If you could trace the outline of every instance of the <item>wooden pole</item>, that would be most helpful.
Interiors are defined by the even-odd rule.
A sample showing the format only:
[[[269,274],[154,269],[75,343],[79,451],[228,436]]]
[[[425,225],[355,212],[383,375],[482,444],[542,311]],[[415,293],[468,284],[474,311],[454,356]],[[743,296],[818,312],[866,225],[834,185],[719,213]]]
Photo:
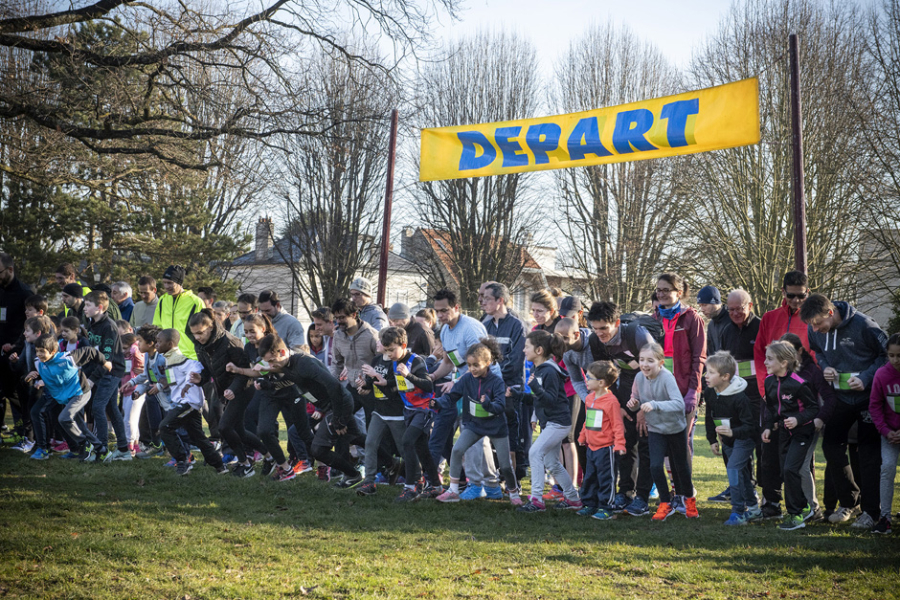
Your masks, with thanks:
[[[390,242],[390,231],[393,188],[395,164],[396,144],[398,124],[398,109],[393,109],[391,116],[391,123],[389,143],[384,215],[377,295],[377,302],[386,309],[386,288],[387,272]]]
[[[801,101],[799,75],[799,40],[797,34],[789,34],[790,76],[790,90],[793,164],[792,177],[792,188],[794,232],[795,269],[807,274],[806,214],[805,209],[802,120],[801,115]]]

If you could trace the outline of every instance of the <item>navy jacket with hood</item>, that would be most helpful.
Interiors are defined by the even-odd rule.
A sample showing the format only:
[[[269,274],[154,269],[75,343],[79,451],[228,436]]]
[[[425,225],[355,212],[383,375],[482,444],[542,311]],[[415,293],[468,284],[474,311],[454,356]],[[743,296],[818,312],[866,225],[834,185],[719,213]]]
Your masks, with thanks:
[[[538,421],[542,428],[549,422],[568,427],[572,425],[571,411],[565,389],[565,375],[553,359],[549,359],[534,369],[534,377],[530,384],[532,393],[524,395],[523,400],[526,404],[533,403]]]
[[[456,382],[450,392],[438,400],[440,406],[452,406],[462,399],[462,424],[466,429],[483,436],[508,436],[508,428],[505,413],[506,408],[505,395],[506,387],[502,379],[490,369],[484,378],[477,378],[467,371]],[[482,402],[483,395],[488,399]]]
[[[808,332],[810,348],[815,354],[816,360],[823,371],[830,367],[841,373],[856,373],[865,386],[864,391],[846,390],[836,390],[837,399],[847,404],[868,403],[875,372],[887,362],[886,353],[887,336],[875,321],[846,302],[838,301],[833,303],[843,321],[834,329],[826,333],[815,333],[810,326]]]

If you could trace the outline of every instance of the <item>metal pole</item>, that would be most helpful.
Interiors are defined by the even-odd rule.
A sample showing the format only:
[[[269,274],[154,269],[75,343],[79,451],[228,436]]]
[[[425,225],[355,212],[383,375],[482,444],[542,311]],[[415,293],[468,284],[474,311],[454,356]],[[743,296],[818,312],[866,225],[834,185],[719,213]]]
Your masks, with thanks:
[[[807,274],[806,214],[805,209],[805,202],[803,152],[803,145],[799,72],[799,42],[797,34],[789,34],[790,88],[793,164],[792,183],[794,233],[795,269]]]
[[[386,288],[389,248],[391,214],[397,133],[398,125],[398,109],[393,109],[391,116],[391,125],[389,142],[384,215],[377,295],[377,302],[384,307],[386,300]]]

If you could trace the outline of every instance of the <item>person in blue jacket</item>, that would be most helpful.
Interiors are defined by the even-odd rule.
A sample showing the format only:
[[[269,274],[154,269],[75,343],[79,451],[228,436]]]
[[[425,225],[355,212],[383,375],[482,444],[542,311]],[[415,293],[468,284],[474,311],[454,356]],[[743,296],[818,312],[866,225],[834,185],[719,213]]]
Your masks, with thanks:
[[[506,387],[502,378],[491,371],[491,366],[503,358],[499,346],[493,338],[487,337],[467,349],[465,357],[467,372],[458,379],[447,396],[447,405],[454,405],[462,398],[463,404],[460,434],[452,449],[450,461],[450,485],[447,491],[436,498],[439,502],[460,502],[459,486],[463,457],[466,451],[487,436],[496,448],[501,473],[506,483],[511,503],[515,506],[522,506],[518,484],[510,461],[508,431],[506,416]]]

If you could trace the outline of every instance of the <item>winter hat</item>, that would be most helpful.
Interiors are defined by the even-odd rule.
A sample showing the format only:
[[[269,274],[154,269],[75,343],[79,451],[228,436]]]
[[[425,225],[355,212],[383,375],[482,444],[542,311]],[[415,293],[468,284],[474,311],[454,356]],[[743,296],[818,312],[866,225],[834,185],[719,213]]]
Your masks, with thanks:
[[[712,304],[717,305],[722,304],[721,295],[718,289],[713,286],[705,286],[698,291],[697,300],[698,304]]]
[[[409,319],[411,315],[410,314],[410,309],[406,304],[398,302],[391,306],[388,312],[388,320],[394,320]]]
[[[583,309],[580,299],[574,296],[569,296],[562,299],[559,305],[559,312],[562,317],[573,317]]]
[[[93,285],[92,291],[98,291],[106,293],[109,297],[111,294],[111,290],[110,286],[104,283],[97,283]]]
[[[83,288],[80,284],[76,283],[70,283],[63,287],[62,292],[66,294],[75,298],[83,298]]]
[[[363,277],[357,277],[351,284],[349,289],[351,291],[355,290],[360,292],[362,294],[371,298],[372,296],[372,283],[367,279]]]
[[[177,265],[172,265],[168,267],[163,276],[163,279],[168,279],[179,285],[183,284],[185,275],[185,270],[183,266]]]

